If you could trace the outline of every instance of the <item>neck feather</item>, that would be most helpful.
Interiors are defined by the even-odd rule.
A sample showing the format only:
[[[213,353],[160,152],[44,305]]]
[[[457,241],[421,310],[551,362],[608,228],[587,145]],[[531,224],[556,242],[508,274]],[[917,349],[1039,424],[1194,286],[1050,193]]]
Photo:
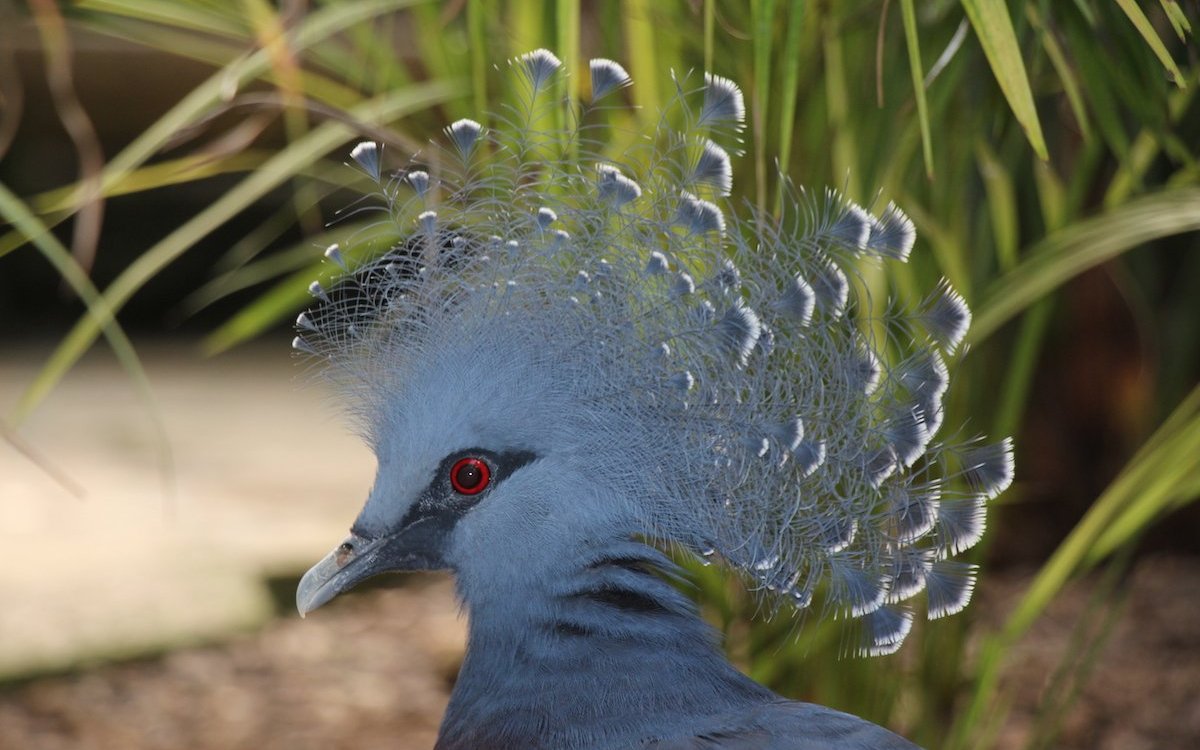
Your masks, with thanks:
[[[581,562],[572,569],[558,571],[552,581],[478,603],[466,601],[470,619],[468,651],[444,721],[437,750],[473,747],[590,747],[639,739],[629,716],[659,726],[665,716],[671,721],[773,700],[775,696],[734,669],[720,652],[714,632],[699,619],[691,602],[663,579],[680,573],[662,553],[636,541],[613,540],[573,557]]]

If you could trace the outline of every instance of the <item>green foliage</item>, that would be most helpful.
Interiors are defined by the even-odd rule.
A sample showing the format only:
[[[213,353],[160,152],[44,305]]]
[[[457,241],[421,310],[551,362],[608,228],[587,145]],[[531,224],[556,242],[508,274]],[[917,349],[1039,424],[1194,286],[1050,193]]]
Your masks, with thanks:
[[[295,200],[214,263],[218,274],[187,303],[192,308],[252,285],[264,292],[207,339],[213,351],[236,345],[295,313],[319,267],[309,248],[354,233],[354,223],[321,227],[319,201],[346,179],[344,146],[357,135],[370,135],[406,154],[448,120],[497,108],[494,63],[538,46],[554,48],[576,74],[560,91],[568,101],[577,94],[589,56],[623,61],[637,82],[629,93],[649,127],[671,88],[667,70],[709,69],[743,83],[751,115],[738,197],[778,210],[780,171],[809,186],[835,185],[867,205],[894,199],[909,212],[919,229],[918,250],[910,267],[888,267],[902,302],[912,304],[943,275],[949,278],[977,311],[964,378],[954,384],[951,408],[1009,433],[1021,430],[1033,377],[1054,323],[1054,297],[1079,274],[1102,263],[1120,268],[1131,253],[1155,259],[1166,245],[1200,253],[1200,114],[1192,104],[1200,67],[1185,45],[1195,45],[1193,4],[1095,0],[899,0],[706,0],[700,3],[470,1],[442,4],[412,0],[327,0],[302,17],[281,17],[270,3],[226,0],[86,0],[71,7],[68,22],[211,65],[215,72],[105,165],[99,181],[102,196],[162,189],[228,172],[242,176],[231,191],[140,256],[104,290],[96,290],[49,230],[79,210],[78,184],[22,199],[0,190],[0,258],[28,244],[44,254],[88,304],[89,311],[68,334],[11,416],[19,423],[101,334],[140,380],[137,359],[113,318],[136,291],[208,235],[280,185],[292,184]],[[696,568],[705,608],[736,645],[735,656],[751,673],[788,694],[830,704],[893,726],[930,747],[989,747],[1004,716],[1005,658],[1070,578],[1121,557],[1148,527],[1200,496],[1200,390],[1178,405],[1162,402],[1159,413],[1171,413],[1055,553],[1003,625],[985,634],[978,659],[966,656],[968,613],[921,628],[895,658],[841,660],[842,624],[809,622],[800,632],[788,617],[764,618],[754,597],[740,594],[712,569]],[[288,142],[269,153],[256,146],[153,163],[163,146],[229,108],[251,85],[274,92]],[[298,223],[309,231],[303,243],[263,256],[283,229]],[[1194,358],[1200,337],[1195,321],[1179,340]],[[1086,668],[1089,659],[1064,657],[1063,673]],[[397,56],[396,38],[413,43],[412,52]],[[1049,723],[1034,733],[1045,741],[1056,729]]]

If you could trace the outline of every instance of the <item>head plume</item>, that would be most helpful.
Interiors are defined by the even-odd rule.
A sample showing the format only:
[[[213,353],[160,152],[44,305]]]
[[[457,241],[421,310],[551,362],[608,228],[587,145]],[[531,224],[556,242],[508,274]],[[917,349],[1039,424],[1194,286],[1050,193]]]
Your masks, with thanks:
[[[972,567],[948,558],[975,544],[983,530],[984,504],[1013,478],[1010,442],[952,444],[939,439],[950,356],[971,319],[965,301],[944,282],[918,310],[876,312],[856,271],[862,262],[904,262],[913,248],[914,226],[895,204],[875,216],[832,190],[816,195],[786,185],[785,211],[778,218],[731,206],[732,160],[720,143],[733,141],[745,117],[741,91],[726,78],[682,79],[657,131],[631,151],[614,152],[606,109],[629,78],[618,64],[602,59],[591,63],[593,101],[572,112],[552,95],[551,78],[565,74],[558,59],[541,49],[513,60],[523,99],[488,130],[473,120],[459,120],[421,164],[387,177],[374,144],[357,147],[351,156],[379,186],[385,227],[399,237],[388,252],[347,272],[328,290],[314,287],[317,304],[298,319],[297,348],[320,357],[356,402],[369,431],[428,397],[417,384],[491,383],[496,418],[523,440],[547,439],[593,459],[596,478],[630,498],[640,534],[726,561],[763,589],[801,610],[814,602],[864,622],[862,652],[885,653],[897,649],[911,626],[914,597],[925,590],[928,617],[948,615],[964,607],[974,584]],[[549,125],[570,118],[576,124],[564,132]]]

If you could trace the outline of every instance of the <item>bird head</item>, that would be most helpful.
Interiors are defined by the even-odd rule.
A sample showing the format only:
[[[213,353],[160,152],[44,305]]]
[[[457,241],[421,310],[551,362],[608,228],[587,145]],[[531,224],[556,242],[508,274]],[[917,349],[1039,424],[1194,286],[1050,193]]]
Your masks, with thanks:
[[[306,575],[296,596],[301,612],[308,612],[372,575],[391,571],[450,569],[459,576],[460,587],[494,586],[502,570],[526,578],[551,569],[557,559],[590,538],[641,533],[636,510],[624,502],[619,467],[629,457],[617,446],[603,444],[614,439],[613,425],[601,417],[613,414],[582,402],[593,387],[580,352],[563,351],[564,340],[546,341],[538,317],[511,315],[493,319],[467,309],[440,322],[441,331],[431,332],[418,357],[407,360],[397,381],[395,368],[373,388],[358,411],[371,414],[367,435],[379,462],[375,482],[348,538]],[[490,320],[484,331],[475,323]]]

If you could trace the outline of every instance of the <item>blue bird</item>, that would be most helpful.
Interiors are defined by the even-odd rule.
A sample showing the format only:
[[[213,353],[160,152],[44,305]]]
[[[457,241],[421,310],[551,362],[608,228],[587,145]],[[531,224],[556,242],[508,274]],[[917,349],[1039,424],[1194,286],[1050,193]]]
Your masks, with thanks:
[[[907,261],[915,239],[913,223],[893,204],[873,214],[832,190],[815,196],[786,183],[782,217],[733,207],[731,156],[720,143],[734,141],[745,118],[741,89],[724,77],[680,78],[654,133],[622,133],[619,101],[631,80],[619,63],[601,59],[590,62],[590,97],[580,104],[558,95],[563,65],[551,52],[538,50],[513,59],[514,101],[484,125],[466,118],[447,127],[444,141],[397,173],[383,170],[380,145],[360,143],[351,158],[380,188],[381,230],[396,238],[389,251],[352,267],[357,249],[326,251],[342,271],[298,320],[295,348],[316,358],[378,458],[378,476],[348,538],[304,576],[296,593],[299,612],[308,613],[371,576],[391,571],[452,570],[469,623],[467,652],[438,736],[437,750],[476,748],[913,748],[913,744],[869,722],[828,708],[785,700],[738,672],[724,657],[717,638],[671,581],[682,574],[663,549],[720,561],[778,604],[858,621],[863,656],[898,650],[911,626],[919,593],[928,618],[947,616],[966,607],[974,585],[974,566],[952,559],[984,533],[984,506],[1013,480],[1012,444],[940,438],[951,357],[971,322],[968,306],[945,282],[909,310],[874,303],[857,271],[866,264]]]

